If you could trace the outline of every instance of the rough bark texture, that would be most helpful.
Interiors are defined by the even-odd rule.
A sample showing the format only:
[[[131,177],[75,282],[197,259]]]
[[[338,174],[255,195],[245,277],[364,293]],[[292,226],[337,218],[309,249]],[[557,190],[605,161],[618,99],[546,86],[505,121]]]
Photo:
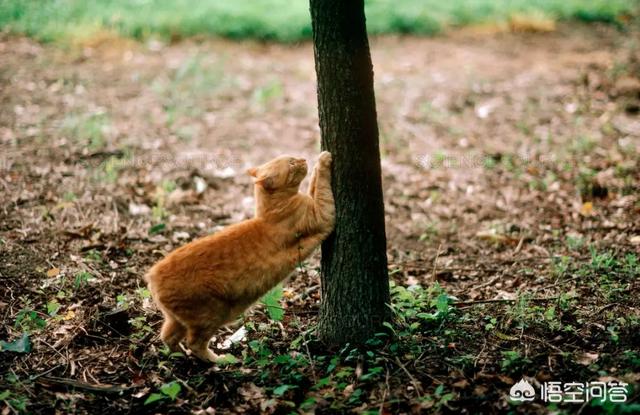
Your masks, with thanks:
[[[374,335],[388,315],[389,290],[386,251],[386,242],[377,123],[373,82],[373,72],[366,30],[363,0],[310,0],[316,69],[318,80],[318,94],[319,114],[323,148],[331,152],[333,156],[332,183],[336,206],[336,230],[322,245],[322,300],[319,325],[319,339],[329,344],[360,343]]]

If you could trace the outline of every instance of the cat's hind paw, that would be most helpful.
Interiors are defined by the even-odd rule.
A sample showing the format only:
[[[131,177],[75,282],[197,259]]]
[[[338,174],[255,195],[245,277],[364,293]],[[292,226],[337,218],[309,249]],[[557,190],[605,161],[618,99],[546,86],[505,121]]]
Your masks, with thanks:
[[[192,354],[194,355],[201,360],[207,362],[215,363],[219,358],[219,356],[214,353],[209,349],[204,349],[206,350],[202,350],[196,351],[192,350]]]

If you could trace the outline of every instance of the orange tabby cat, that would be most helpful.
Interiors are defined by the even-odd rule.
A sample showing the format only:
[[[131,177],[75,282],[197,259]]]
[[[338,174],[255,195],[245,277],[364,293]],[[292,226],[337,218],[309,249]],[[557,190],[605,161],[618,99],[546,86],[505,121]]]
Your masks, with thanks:
[[[145,276],[152,297],[165,318],[160,337],[171,350],[178,350],[178,345],[186,336],[186,345],[200,359],[212,361],[217,357],[208,347],[209,340],[220,326],[231,321],[294,270],[297,264],[308,256],[333,231],[335,212],[330,173],[331,153],[322,152],[312,175],[308,196],[299,192],[299,185],[307,173],[306,160],[285,156],[279,157],[261,166],[249,169],[248,173],[254,177],[255,217],[227,227],[214,234],[194,241],[173,251],[153,266]]]

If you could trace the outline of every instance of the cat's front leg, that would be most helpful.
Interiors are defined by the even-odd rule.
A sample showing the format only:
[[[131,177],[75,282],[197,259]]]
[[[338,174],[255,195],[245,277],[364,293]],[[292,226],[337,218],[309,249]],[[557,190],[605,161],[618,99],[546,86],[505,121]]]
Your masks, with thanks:
[[[308,193],[311,198],[314,199],[315,197],[317,182],[319,166],[319,163],[314,167],[310,181]]]
[[[311,174],[311,178],[309,181],[309,195],[312,199],[316,197],[316,186],[318,182],[318,171],[320,168],[320,163],[315,163],[317,164],[313,167],[313,171]]]
[[[331,185],[331,171],[332,157],[330,152],[323,151],[319,156],[312,179],[312,197],[313,203],[311,219],[315,228],[319,229],[320,233],[328,235],[333,229],[335,218],[335,208],[333,195]]]

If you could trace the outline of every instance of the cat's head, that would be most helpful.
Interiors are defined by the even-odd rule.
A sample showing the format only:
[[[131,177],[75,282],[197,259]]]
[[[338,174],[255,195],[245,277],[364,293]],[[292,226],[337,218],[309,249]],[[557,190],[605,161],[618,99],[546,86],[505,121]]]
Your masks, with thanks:
[[[290,156],[280,156],[260,166],[248,169],[247,173],[254,178],[254,183],[269,192],[288,189],[297,189],[307,173],[307,163],[305,159],[297,158]]]

